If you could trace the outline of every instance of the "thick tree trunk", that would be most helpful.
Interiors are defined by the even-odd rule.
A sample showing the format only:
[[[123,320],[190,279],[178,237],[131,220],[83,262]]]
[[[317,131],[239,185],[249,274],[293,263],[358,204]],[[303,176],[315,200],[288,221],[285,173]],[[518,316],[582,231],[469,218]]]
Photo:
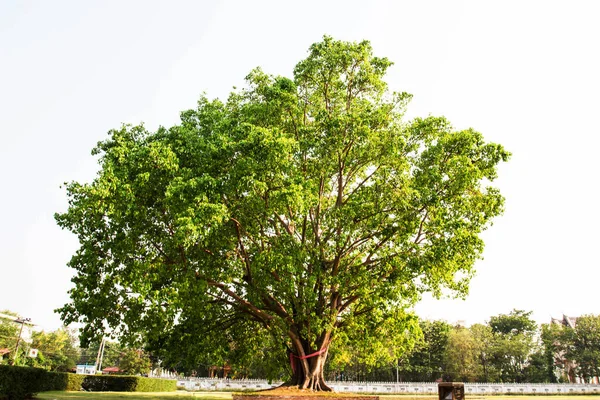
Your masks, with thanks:
[[[298,386],[299,389],[307,389],[317,391],[331,391],[332,389],[327,386],[324,379],[324,367],[327,355],[326,350],[323,354],[317,355],[308,359],[300,359],[293,355],[290,357],[290,362],[293,366],[293,376],[291,382],[290,382],[292,386]]]
[[[328,353],[329,335],[326,335],[327,339],[324,342],[323,347],[319,350],[311,352],[304,349],[299,339],[294,341],[294,347],[295,353],[290,354],[290,361],[293,375],[289,385],[296,386],[300,389],[307,389],[317,391],[333,391],[325,384],[324,373],[324,368]]]

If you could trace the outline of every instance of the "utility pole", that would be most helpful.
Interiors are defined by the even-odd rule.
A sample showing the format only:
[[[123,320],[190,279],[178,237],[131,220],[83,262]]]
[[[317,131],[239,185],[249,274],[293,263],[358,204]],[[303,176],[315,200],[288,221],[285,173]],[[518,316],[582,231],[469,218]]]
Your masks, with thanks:
[[[19,347],[23,329],[25,323],[31,321],[31,318],[18,318],[13,321],[21,324],[21,325],[18,338],[17,339],[15,349],[13,356],[12,364],[14,365],[16,361],[18,354]]]
[[[104,352],[105,340],[104,336],[103,336],[99,347],[95,365],[96,371],[97,372],[101,366],[103,354]]]
[[[106,341],[104,337],[103,336],[102,345],[102,351],[100,356],[100,360],[98,368],[101,372],[102,371],[101,367],[102,367],[103,358],[105,349]]]

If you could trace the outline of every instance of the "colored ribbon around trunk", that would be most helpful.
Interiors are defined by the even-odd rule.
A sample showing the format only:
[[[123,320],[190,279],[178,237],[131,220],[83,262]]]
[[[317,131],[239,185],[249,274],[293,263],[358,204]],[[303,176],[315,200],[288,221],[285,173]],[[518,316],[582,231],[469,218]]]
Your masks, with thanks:
[[[290,364],[294,375],[296,371],[295,366],[294,358],[302,360],[314,357],[323,353],[327,350],[326,348],[322,348],[322,349],[316,352],[303,356],[298,356],[292,353],[290,353]]]

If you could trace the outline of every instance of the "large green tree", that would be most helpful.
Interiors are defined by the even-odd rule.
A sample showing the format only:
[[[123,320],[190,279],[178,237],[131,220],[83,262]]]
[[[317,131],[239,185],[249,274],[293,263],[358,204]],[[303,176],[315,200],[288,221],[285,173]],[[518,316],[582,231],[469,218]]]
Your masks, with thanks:
[[[119,365],[120,370],[125,374],[130,375],[137,375],[148,374],[151,368],[152,364],[150,359],[146,353],[141,350],[137,349],[128,349],[123,352]]]
[[[69,210],[56,216],[59,225],[79,235],[80,247],[68,265],[76,270],[70,303],[59,309],[65,322],[83,321],[83,342],[100,335],[109,327],[124,338],[142,337],[159,344],[170,331],[190,335],[214,325],[222,332],[253,326],[253,335],[270,335],[291,362],[292,383],[307,388],[327,390],[322,372],[330,347],[356,343],[394,359],[417,322],[408,310],[424,292],[466,294],[468,281],[484,246],[479,234],[503,211],[503,196],[488,184],[496,178],[498,163],[510,157],[500,144],[486,143],[481,134],[471,129],[455,130],[444,117],[430,117],[404,122],[402,118],[410,94],[389,92],[383,78],[392,62],[373,55],[370,42],[350,43],[327,38],[311,46],[307,57],[295,66],[293,79],[271,76],[258,69],[247,75],[248,88],[232,93],[226,102],[201,98],[196,109],[183,112],[178,125],[149,132],[142,126],[125,126],[114,131],[93,150],[100,158],[100,172],[92,184],[68,183]],[[246,339],[234,333],[221,339],[239,347]]]
[[[526,380],[524,369],[528,362],[529,357],[533,352],[535,347],[534,336],[537,332],[537,324],[531,317],[532,311],[527,312],[514,309],[508,314],[501,314],[490,318],[489,325],[494,335],[494,353],[492,358],[492,362],[496,369],[500,372],[502,381],[507,382],[522,382]]]
[[[537,325],[531,317],[532,311],[527,312],[523,310],[514,309],[508,314],[498,314],[500,315],[490,317],[489,325],[494,333],[498,333],[506,335],[516,335],[520,334],[529,335],[533,335],[537,330]]]
[[[39,367],[54,371],[66,372],[74,368],[81,354],[80,350],[77,346],[76,337],[73,332],[64,327],[53,331],[47,332],[43,331],[33,332],[31,347],[39,350],[37,357],[27,359],[27,364],[31,366]]]
[[[469,329],[476,343],[475,350],[480,367],[479,371],[481,372],[477,380],[481,382],[498,382],[500,377],[500,372],[495,364],[497,348],[497,342],[498,334],[494,334],[490,325],[474,324]]]
[[[418,342],[403,362],[403,366],[400,372],[404,380],[415,382],[432,382],[441,377],[445,368],[444,360],[452,327],[446,321],[435,321],[421,320],[419,324],[421,330],[423,334],[423,340]]]
[[[14,357],[14,353],[19,332],[19,325],[13,321],[19,318],[17,314],[8,310],[2,310],[0,313],[0,349],[7,349],[11,351],[7,354],[0,354],[0,363],[7,363]]]
[[[587,382],[596,377],[600,377],[600,316],[596,315],[584,315],[576,319],[575,328],[565,328],[563,334],[563,340],[566,344],[567,350],[565,354],[566,358],[576,362],[576,373]]]
[[[12,312],[8,310],[1,310],[0,314],[6,317],[0,317],[0,348],[5,348],[14,349],[19,330],[19,325],[13,321],[18,319],[18,314]]]
[[[569,382],[570,374],[574,368],[574,364],[573,359],[569,360],[567,356],[573,336],[572,328],[561,324],[552,323],[541,325],[541,333],[540,338],[544,347],[544,351],[546,355],[549,380],[555,383]]]
[[[479,354],[478,348],[480,344],[469,329],[459,326],[451,330],[449,335],[445,353],[445,376],[446,380],[457,381],[476,382],[482,374],[482,366],[479,362],[478,358]]]

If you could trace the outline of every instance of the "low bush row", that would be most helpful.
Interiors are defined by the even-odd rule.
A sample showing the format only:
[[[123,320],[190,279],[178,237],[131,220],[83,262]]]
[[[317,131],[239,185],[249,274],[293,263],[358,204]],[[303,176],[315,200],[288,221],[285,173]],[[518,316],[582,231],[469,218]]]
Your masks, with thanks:
[[[80,375],[86,377],[80,386],[87,391],[110,391],[133,392],[164,392],[176,390],[176,380],[169,380],[153,378],[148,378],[136,376],[113,376],[91,375]]]
[[[47,374],[45,370],[36,368],[20,367],[15,367],[0,365],[0,399],[6,399],[10,400],[17,399],[24,399],[29,397],[36,392],[50,389],[44,389],[47,382],[45,378]]]
[[[176,381],[132,376],[75,375],[70,373],[52,372],[37,368],[0,365],[0,400],[19,400],[31,398],[35,393],[52,390],[78,391],[83,389],[87,391],[121,391],[154,392],[176,391]]]

